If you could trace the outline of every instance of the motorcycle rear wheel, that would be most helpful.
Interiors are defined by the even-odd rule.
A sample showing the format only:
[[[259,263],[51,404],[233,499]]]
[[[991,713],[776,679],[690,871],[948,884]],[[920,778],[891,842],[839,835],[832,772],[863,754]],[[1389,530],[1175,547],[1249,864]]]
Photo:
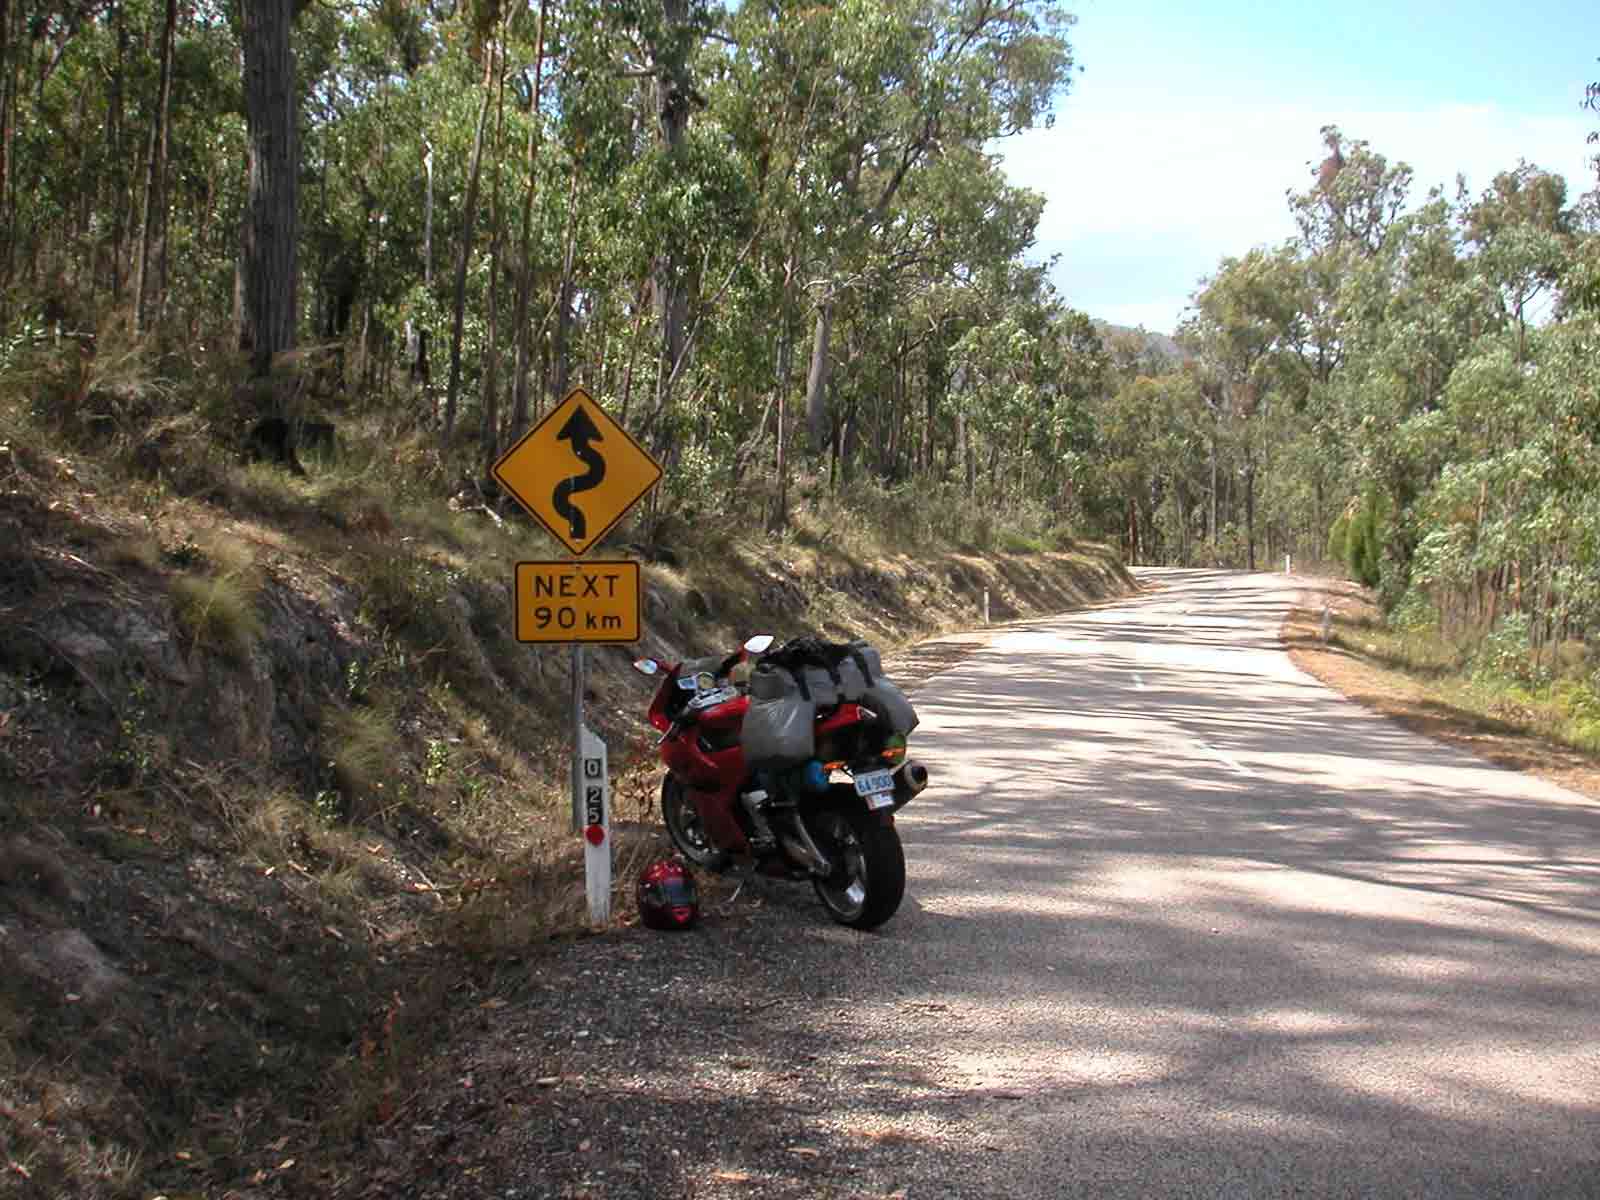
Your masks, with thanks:
[[[905,884],[905,858],[896,828],[871,812],[851,792],[806,815],[807,824],[820,849],[835,863],[832,875],[813,881],[817,895],[836,922],[856,929],[871,930],[893,917],[903,899]]]
[[[710,843],[693,800],[682,783],[669,774],[663,780],[661,794],[662,819],[671,840],[682,855],[695,866],[707,871],[722,872],[728,865],[732,857]]]

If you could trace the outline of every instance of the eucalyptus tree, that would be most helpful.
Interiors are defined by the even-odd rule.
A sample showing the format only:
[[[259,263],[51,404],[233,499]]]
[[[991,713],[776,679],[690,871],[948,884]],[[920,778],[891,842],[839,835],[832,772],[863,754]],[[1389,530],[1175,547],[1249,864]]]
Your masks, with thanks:
[[[532,334],[530,312],[535,275],[533,258],[535,198],[539,189],[540,152],[544,143],[543,100],[546,52],[546,35],[551,5],[549,0],[539,0],[531,44],[531,62],[515,75],[519,105],[527,114],[525,170],[515,265],[516,281],[512,321],[514,345],[513,381],[511,403],[511,433],[517,434],[526,426],[528,418],[528,388],[532,362]]]
[[[495,95],[496,65],[503,59],[502,0],[469,0],[463,15],[469,55],[481,66],[479,85],[481,95],[475,124],[462,213],[462,227],[457,248],[454,275],[449,375],[444,413],[443,436],[447,444],[453,437],[462,369],[461,358],[466,306],[467,271],[474,250],[485,139]]]
[[[1196,560],[1195,524],[1208,488],[1207,473],[1215,443],[1215,426],[1195,372],[1181,370],[1119,376],[1097,404],[1093,440],[1093,469],[1081,471],[1075,491],[1076,507],[1095,535],[1119,542],[1131,561],[1188,563]]]
[[[1239,470],[1244,482],[1246,563],[1252,571],[1256,565],[1256,481],[1265,447],[1257,429],[1257,419],[1271,402],[1275,388],[1273,359],[1285,352],[1298,318],[1291,274],[1283,257],[1254,249],[1241,258],[1226,258],[1193,299],[1193,313],[1180,330],[1179,340],[1207,367],[1199,390],[1212,414],[1212,455],[1214,479],[1223,426],[1232,424],[1241,460]],[[1216,545],[1217,521],[1213,515],[1212,538]],[[1213,513],[1216,490],[1213,483]]]
[[[253,374],[263,378],[271,373],[274,356],[295,346],[298,311],[298,247],[299,104],[290,29],[309,0],[242,0],[239,6],[245,101],[250,140],[248,207],[242,241],[243,315],[240,346],[250,352]]]
[[[1044,385],[1038,362],[1055,305],[1042,270],[1020,267],[1020,256],[1031,245],[1044,198],[1008,184],[995,159],[974,147],[951,147],[908,177],[894,205],[894,219],[864,251],[853,286],[838,295],[835,325],[852,347],[868,342],[879,344],[884,359],[910,353],[913,342],[926,351],[933,343],[908,326],[917,297],[937,290],[944,292],[942,327],[929,333],[954,369],[962,362],[955,344],[975,326],[1013,322],[1025,333],[1031,356],[1007,369],[1030,389]],[[896,395],[893,388],[872,386],[857,369],[840,380],[828,440],[837,456],[849,460],[854,450],[852,435],[863,409],[880,409]],[[947,391],[927,375],[922,419],[936,427]],[[971,413],[957,407],[958,437],[967,434]],[[884,413],[872,418],[883,425]]]
[[[1389,230],[1404,208],[1414,172],[1404,162],[1391,165],[1384,156],[1373,151],[1365,140],[1349,140],[1337,126],[1328,125],[1320,131],[1327,154],[1313,170],[1315,182],[1306,193],[1289,193],[1288,201],[1299,230],[1299,241],[1310,254],[1338,251],[1369,258],[1378,255],[1384,247]]]
[[[1444,464],[1417,505],[1422,524],[1413,582],[1428,591],[1443,621],[1472,630],[1486,630],[1507,609],[1527,614],[1533,649],[1595,628],[1600,616],[1600,518],[1593,482],[1600,467],[1600,404],[1596,400],[1596,330],[1588,318],[1531,332],[1526,339],[1507,333],[1486,340],[1453,375],[1442,411],[1414,419],[1403,435],[1438,446]]]
[[[166,256],[168,127],[177,23],[177,0],[165,0],[160,47],[160,79],[157,99],[152,115],[145,190],[144,218],[135,264],[133,326],[136,335],[144,323],[147,307],[158,304],[165,291]]]
[[[1067,86],[1072,59],[1065,33],[1071,19],[1049,0],[995,4],[987,0],[943,0],[933,4],[906,0],[857,0],[827,12],[826,55],[812,81],[832,120],[807,151],[808,165],[831,201],[822,218],[826,251],[816,261],[812,283],[815,311],[807,399],[807,424],[814,453],[830,444],[827,387],[835,313],[845,293],[860,283],[874,247],[896,233],[895,201],[912,173],[954,147],[977,147],[1049,120],[1049,105]]]
[[[1504,310],[1517,329],[1519,357],[1526,354],[1528,305],[1541,294],[1553,290],[1571,253],[1574,214],[1566,206],[1566,182],[1562,177],[1522,161],[1514,170],[1499,172],[1483,195],[1464,212],[1465,239],[1476,251],[1476,264],[1499,292]]]

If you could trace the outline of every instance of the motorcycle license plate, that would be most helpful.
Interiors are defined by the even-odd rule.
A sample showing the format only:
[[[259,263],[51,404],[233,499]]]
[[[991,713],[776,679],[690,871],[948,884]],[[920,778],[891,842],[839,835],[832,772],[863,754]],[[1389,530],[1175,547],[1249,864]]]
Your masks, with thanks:
[[[893,805],[893,774],[887,770],[878,770],[857,775],[854,779],[854,786],[857,794],[865,800],[869,809],[875,810]]]

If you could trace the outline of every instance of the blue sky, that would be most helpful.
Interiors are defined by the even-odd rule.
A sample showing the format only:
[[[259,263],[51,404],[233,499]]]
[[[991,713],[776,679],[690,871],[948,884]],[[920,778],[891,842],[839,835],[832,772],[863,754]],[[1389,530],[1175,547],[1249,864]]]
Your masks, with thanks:
[[[1452,195],[1458,170],[1475,194],[1522,158],[1568,177],[1570,201],[1596,185],[1585,134],[1600,125],[1600,115],[1580,109],[1586,82],[1600,76],[1600,21],[1575,3],[1373,3],[1367,0],[1311,6],[1208,0],[1204,3],[1066,0],[1078,19],[1069,36],[1081,71],[1057,107],[1054,129],[1032,131],[999,145],[1011,179],[1048,197],[1034,256],[1060,255],[1053,279],[1070,303],[1096,317],[1171,333],[1197,284],[1224,257],[1280,242],[1294,232],[1284,192],[1308,186],[1310,164],[1322,157],[1319,127],[1332,123],[1390,159],[1414,167],[1413,200],[1438,183]]]

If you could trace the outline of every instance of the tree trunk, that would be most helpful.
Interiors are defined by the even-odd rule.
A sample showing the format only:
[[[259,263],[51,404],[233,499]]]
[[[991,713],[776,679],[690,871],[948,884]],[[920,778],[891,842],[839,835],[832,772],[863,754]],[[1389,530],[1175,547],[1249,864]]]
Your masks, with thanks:
[[[518,282],[513,321],[515,333],[515,373],[513,394],[511,438],[520,437],[528,422],[528,381],[532,367],[530,309],[535,274],[532,251],[532,217],[537,185],[536,173],[541,131],[541,101],[544,34],[549,0],[541,0],[536,31],[536,48],[527,155],[527,177],[522,206]]]
[[[124,107],[124,80],[129,42],[123,5],[115,4],[110,14],[116,42],[116,59],[108,85],[106,135],[106,149],[109,163],[120,163]],[[112,213],[110,260],[110,290],[113,304],[120,303],[123,284],[122,257],[129,213],[120,185],[121,175],[119,171],[114,173],[113,194],[110,198]],[[4,63],[5,26],[4,11],[8,0],[0,0],[0,64]],[[4,175],[4,152],[0,148],[0,177]],[[0,97],[4,91],[4,81],[0,78]],[[0,195],[4,193],[3,178],[0,178]]]
[[[160,55],[158,97],[152,118],[145,193],[146,199],[135,278],[133,328],[135,337],[142,333],[154,309],[158,309],[165,290],[165,245],[167,210],[165,181],[167,170],[168,139],[167,122],[170,105],[172,67],[177,17],[177,0],[166,0]]]
[[[677,164],[689,121],[692,88],[689,73],[689,48],[679,34],[689,22],[688,0],[661,0],[663,43],[652,46],[650,55],[656,75],[658,125],[669,163]],[[661,332],[661,356],[652,421],[660,419],[683,367],[686,350],[688,295],[683,278],[682,248],[675,236],[669,239],[667,250],[656,258],[655,289]]]
[[[1188,525],[1188,515],[1185,502],[1185,495],[1181,484],[1174,480],[1174,495],[1179,524],[1178,552],[1179,556],[1177,565],[1186,567],[1190,565],[1190,539]]]
[[[903,334],[898,343],[893,375],[893,400],[885,445],[881,460],[881,468],[886,478],[897,483],[903,476],[901,460],[905,433],[910,424],[910,413],[908,389],[908,375],[909,349]]]
[[[244,223],[242,348],[250,353],[253,376],[269,376],[275,354],[294,348],[297,305],[297,175],[299,164],[295,68],[290,36],[297,0],[254,0],[240,5],[246,109],[250,143],[250,172],[246,218]]]
[[[796,337],[795,316],[792,312],[790,290],[794,282],[798,265],[796,253],[791,246],[786,262],[783,301],[780,309],[781,331],[777,360],[775,454],[774,467],[777,479],[777,492],[773,510],[767,522],[768,532],[781,532],[787,527],[787,505],[789,465],[787,452],[788,400],[794,348]]]
[[[423,163],[425,171],[425,200],[423,257],[425,288],[431,291],[433,284],[433,267],[434,261],[433,246],[434,202],[435,197],[433,164],[434,158],[431,143],[424,139]]]
[[[966,499],[970,502],[975,498],[976,482],[976,458],[972,450],[970,422],[964,410],[958,406],[956,418],[957,426],[956,436],[962,462],[964,493]]]
[[[483,148],[489,112],[493,101],[492,76],[493,52],[486,55],[483,83],[483,98],[476,126],[469,170],[461,240],[456,257],[450,366],[444,418],[443,440],[447,446],[453,439],[461,373],[461,347],[463,336],[466,280],[475,230]]]
[[[1246,507],[1247,566],[1253,572],[1256,568],[1255,537],[1255,466],[1253,460],[1247,462],[1245,475],[1246,487],[1245,503]]]
[[[0,0],[0,227],[6,235],[0,238],[0,283],[9,282],[12,273],[14,230],[9,214],[13,211],[9,200],[12,181],[13,114],[15,106],[14,76],[10,63],[12,49],[10,36],[11,20],[10,0]]]
[[[788,464],[786,453],[787,384],[779,389],[777,397],[777,423],[775,445],[775,470],[777,477],[777,493],[773,511],[767,523],[768,532],[780,533],[787,527],[787,504]]]
[[[827,448],[830,431],[827,416],[827,391],[831,332],[833,320],[834,300],[830,294],[818,307],[816,319],[813,350],[807,385],[807,417],[810,446],[814,454]]]
[[[498,457],[498,301],[502,232],[502,217],[499,185],[504,123],[505,49],[505,27],[502,22],[499,40],[499,67],[496,91],[496,124],[494,142],[494,165],[490,201],[490,270],[487,303],[487,332],[481,397],[480,449],[484,457],[485,473]],[[503,21],[509,19],[509,5]]]
[[[573,300],[574,286],[570,273],[564,271],[558,286],[554,326],[551,335],[552,367],[550,384],[552,403],[558,403],[568,394],[571,376],[569,344],[574,318]]]
[[[1219,541],[1218,520],[1218,510],[1219,496],[1217,431],[1214,425],[1210,446],[1210,519],[1209,538],[1212,549],[1213,564],[1215,565]]]
[[[627,425],[633,382],[638,355],[642,325],[647,307],[647,294],[650,288],[650,279],[647,275],[642,277],[634,298],[634,316],[629,338],[628,356],[623,376],[621,392],[620,419],[623,426]]]
[[[842,423],[840,438],[840,479],[848,485],[853,479],[855,462],[859,454],[860,439],[858,401],[852,397]]]
[[[420,390],[424,399],[430,402],[429,415],[436,423],[438,415],[436,401],[430,398],[431,372],[429,352],[430,330],[408,317],[405,323],[405,351],[408,374],[412,384]],[[431,299],[433,291],[433,263],[432,240],[434,205],[433,151],[430,142],[423,138],[423,162],[425,177],[423,259],[425,291]]]

